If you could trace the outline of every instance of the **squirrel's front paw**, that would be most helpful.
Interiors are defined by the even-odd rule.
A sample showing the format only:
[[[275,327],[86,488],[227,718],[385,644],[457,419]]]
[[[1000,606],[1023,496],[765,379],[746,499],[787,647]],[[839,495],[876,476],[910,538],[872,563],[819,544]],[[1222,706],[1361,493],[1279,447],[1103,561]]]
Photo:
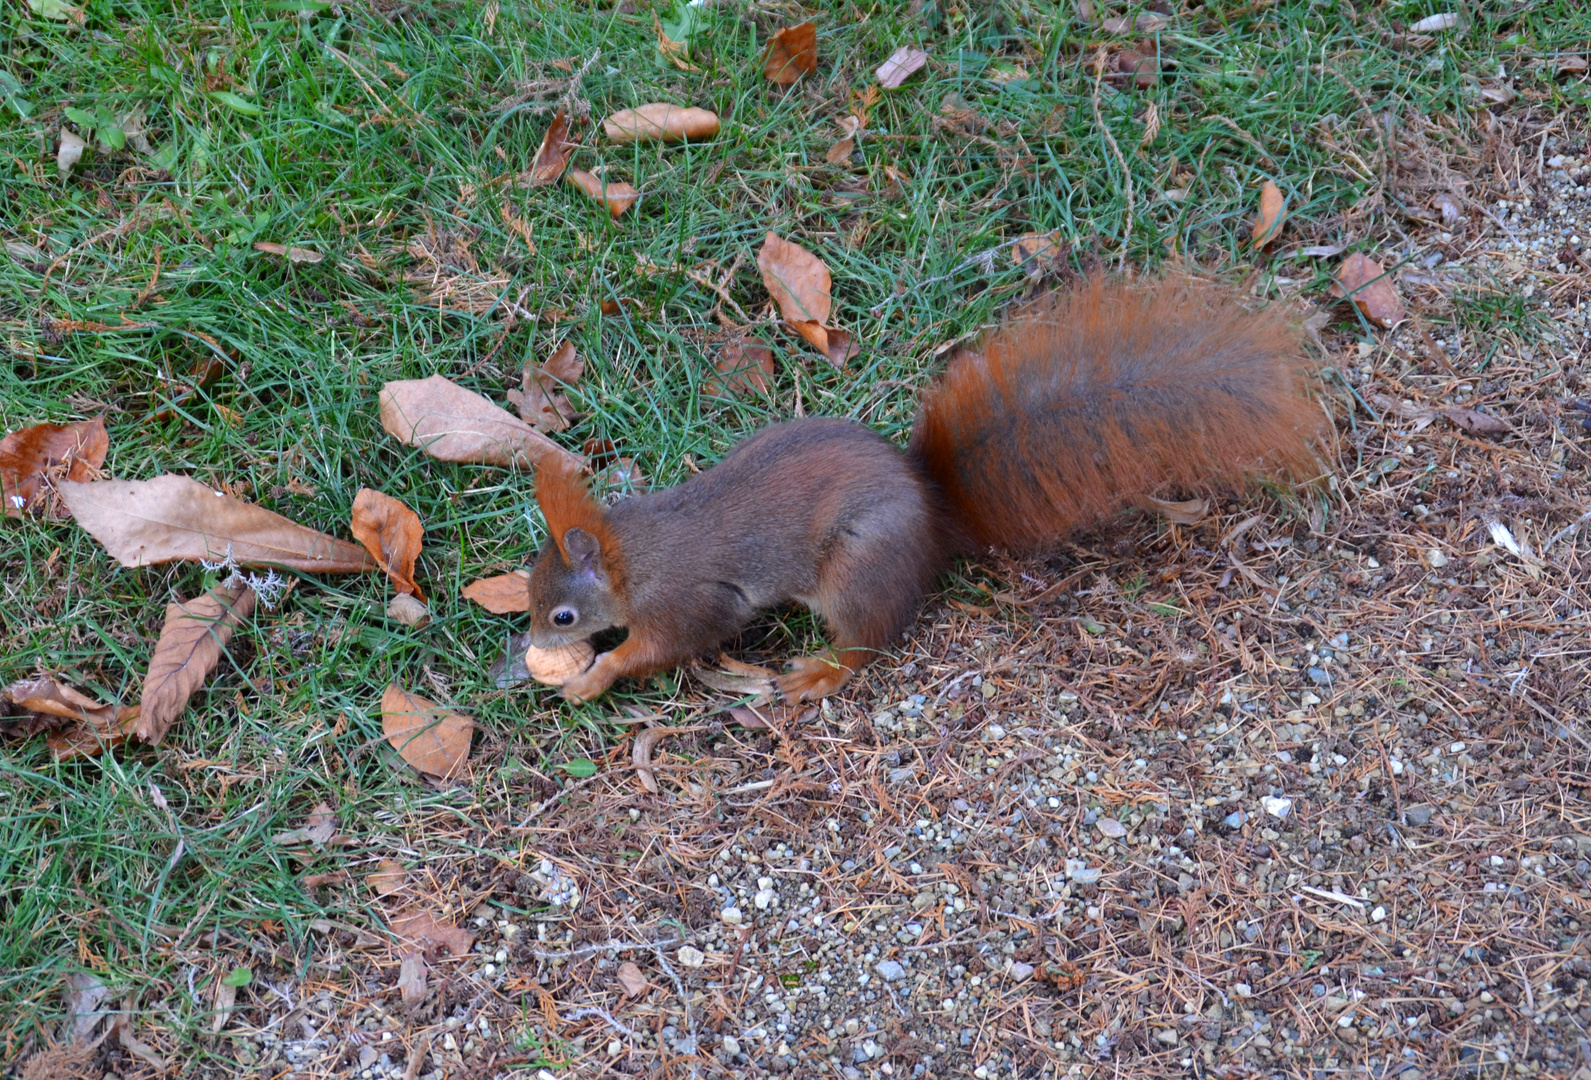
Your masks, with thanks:
[[[572,677],[562,684],[560,691],[562,697],[573,702],[585,702],[600,696],[612,685],[615,677],[604,662],[609,654],[604,653],[598,656],[593,664],[585,671]]]

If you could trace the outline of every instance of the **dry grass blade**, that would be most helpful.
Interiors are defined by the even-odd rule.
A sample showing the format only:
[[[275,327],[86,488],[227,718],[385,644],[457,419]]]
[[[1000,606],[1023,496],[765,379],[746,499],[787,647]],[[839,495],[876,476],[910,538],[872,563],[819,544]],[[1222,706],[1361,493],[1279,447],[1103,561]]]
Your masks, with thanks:
[[[61,493],[72,516],[124,566],[131,568],[178,560],[217,562],[230,559],[236,564],[281,566],[311,573],[358,573],[378,568],[363,548],[309,529],[254,504],[247,503],[182,475],[168,474],[146,481],[63,482]]]
[[[0,499],[6,516],[16,517],[33,508],[62,480],[89,481],[97,475],[108,450],[108,438],[103,419],[99,418],[67,425],[42,424],[19,430],[0,440]],[[57,506],[51,508],[54,516],[64,516],[64,511]]]
[[[427,379],[387,382],[380,391],[380,416],[384,431],[440,460],[508,467],[538,466],[552,457],[562,457],[572,468],[580,469],[580,459],[513,415],[482,397],[438,375]]]
[[[474,581],[462,591],[462,595],[495,614],[504,614],[527,611],[530,607],[529,588],[529,571],[517,570],[512,572]]]
[[[253,589],[241,579],[233,584],[216,586],[191,602],[170,604],[143,684],[140,715],[134,732],[139,739],[152,744],[160,743],[170,726],[219,661],[231,636],[251,615],[257,599]]]
[[[383,695],[381,705],[383,732],[388,741],[412,767],[421,772],[444,779],[451,779],[462,773],[467,762],[474,725],[472,718],[441,707],[390,683]]]
[[[362,488],[353,503],[351,533],[368,550],[401,593],[411,594],[424,603],[424,595],[414,580],[415,565],[423,542],[423,527],[417,514],[401,501],[369,488]]]
[[[655,794],[660,790],[651,768],[653,752],[657,744],[662,738],[692,733],[704,729],[699,725],[683,727],[652,727],[641,730],[636,734],[632,750],[632,760],[641,783],[648,792]]]
[[[815,23],[809,21],[797,25],[780,29],[770,41],[764,60],[764,73],[767,79],[779,85],[788,86],[805,76],[816,72],[818,64],[817,41]]]

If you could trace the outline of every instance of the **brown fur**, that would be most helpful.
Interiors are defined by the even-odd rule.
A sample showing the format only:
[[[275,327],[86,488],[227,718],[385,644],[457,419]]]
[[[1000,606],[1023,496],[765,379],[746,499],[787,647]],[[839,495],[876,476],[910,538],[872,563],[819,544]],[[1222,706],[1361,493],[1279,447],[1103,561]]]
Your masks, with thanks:
[[[980,353],[961,353],[925,397],[910,451],[943,492],[961,529],[957,548],[1039,549],[1077,528],[1091,525],[1165,486],[1189,492],[1237,483],[1258,472],[1277,472],[1299,479],[1317,468],[1314,447],[1330,428],[1311,398],[1296,330],[1276,307],[1257,314],[1244,311],[1229,297],[1202,285],[1174,280],[1151,286],[1130,286],[1097,278],[1072,293],[1055,297],[987,339]]]
[[[1138,289],[1096,280],[1076,293],[1052,300],[997,333],[976,353],[959,356],[928,395],[905,455],[859,424],[812,418],[773,426],[737,446],[720,464],[678,487],[600,507],[571,470],[547,471],[537,492],[555,542],[543,550],[531,574],[532,640],[541,647],[558,646],[613,626],[627,626],[629,638],[563,687],[566,697],[586,701],[619,678],[645,675],[711,652],[765,608],[796,599],[821,616],[830,630],[831,655],[798,660],[780,684],[789,697],[822,697],[895,643],[955,550],[1038,548],[1125,507],[1165,484],[1188,490],[1235,482],[1262,468],[1301,475],[1314,467],[1313,444],[1328,428],[1310,400],[1295,333],[1279,313],[1251,314],[1211,291],[1179,282]],[[589,538],[577,537],[585,559],[564,546],[575,527],[595,538],[601,565]],[[579,619],[560,629],[555,619],[572,611]]]

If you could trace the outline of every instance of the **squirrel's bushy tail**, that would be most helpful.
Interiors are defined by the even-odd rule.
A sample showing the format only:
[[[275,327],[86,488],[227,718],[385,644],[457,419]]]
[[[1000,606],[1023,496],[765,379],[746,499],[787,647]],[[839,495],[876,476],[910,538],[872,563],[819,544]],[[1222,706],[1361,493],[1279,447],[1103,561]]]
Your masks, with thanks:
[[[941,489],[953,521],[955,546],[968,551],[993,546],[1016,550],[1040,548],[1162,489],[1189,492],[1240,483],[1258,472],[1301,479],[1318,471],[1316,447],[1331,429],[1325,414],[1307,394],[1311,381],[1296,330],[1277,308],[1251,313],[1214,289],[1181,279],[1136,287],[1097,278],[1071,292],[1050,298],[985,340],[979,352],[961,351],[926,395],[908,449],[922,471]]]

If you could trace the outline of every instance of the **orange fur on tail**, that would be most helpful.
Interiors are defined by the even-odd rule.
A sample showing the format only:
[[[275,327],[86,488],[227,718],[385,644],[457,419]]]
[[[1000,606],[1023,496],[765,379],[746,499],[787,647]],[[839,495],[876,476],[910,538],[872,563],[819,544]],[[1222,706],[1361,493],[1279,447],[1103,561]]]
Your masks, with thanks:
[[[1036,549],[1112,514],[1163,487],[1189,491],[1236,484],[1255,474],[1272,473],[1300,479],[1316,472],[1316,448],[1331,430],[1322,411],[1307,395],[1311,380],[1296,330],[1277,308],[1253,314],[1209,287],[1182,281],[1132,286],[1095,279],[1073,292],[1050,299],[987,339],[978,353],[961,352],[924,399],[909,451],[945,495],[961,548]]]

